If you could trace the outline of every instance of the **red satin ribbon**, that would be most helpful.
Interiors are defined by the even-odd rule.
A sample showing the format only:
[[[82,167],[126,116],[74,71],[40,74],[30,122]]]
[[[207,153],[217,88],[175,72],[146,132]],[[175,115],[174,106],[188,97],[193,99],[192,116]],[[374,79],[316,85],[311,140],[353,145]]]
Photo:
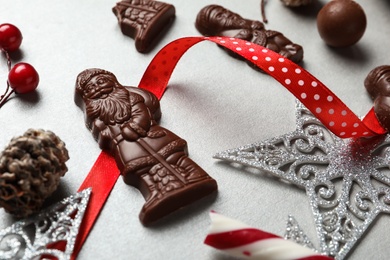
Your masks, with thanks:
[[[149,90],[159,98],[161,98],[167,86],[170,77],[177,63],[182,55],[191,47],[199,42],[207,40],[218,44],[232,51],[250,61],[279,82],[307,107],[326,127],[336,135],[342,138],[359,137],[365,137],[383,134],[387,132],[380,125],[374,113],[371,109],[363,121],[358,118],[338,97],[321,82],[307,71],[291,61],[276,53],[264,47],[240,39],[224,37],[186,37],[173,41],[160,50],[149,65],[140,82],[139,87]]]
[[[194,45],[205,40],[216,43],[240,55],[260,68],[278,81],[308,108],[328,129],[341,138],[358,137],[366,137],[385,134],[386,132],[379,123],[372,108],[362,121],[331,91],[325,85],[304,69],[280,55],[261,46],[239,39],[223,37],[185,37],[171,42],[158,52],[147,68],[139,84],[139,88],[145,89],[153,93],[161,100],[175,66],[183,54]],[[83,222],[78,235],[72,259],[75,259],[115,183],[120,174],[114,159],[103,151],[98,158],[90,172],[79,190],[92,186],[92,192],[88,207],[85,213]]]
[[[102,151],[90,171],[86,178],[80,187],[79,191],[92,187],[92,191],[90,197],[79,231],[71,259],[75,260],[95,222],[120,174],[120,172],[113,157],[104,151]]]

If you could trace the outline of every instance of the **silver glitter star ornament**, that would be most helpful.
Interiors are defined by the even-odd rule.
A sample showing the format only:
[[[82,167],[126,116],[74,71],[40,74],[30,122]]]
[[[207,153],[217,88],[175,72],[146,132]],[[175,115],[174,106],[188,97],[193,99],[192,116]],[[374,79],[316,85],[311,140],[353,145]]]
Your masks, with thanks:
[[[51,259],[66,260],[71,258],[76,239],[88,202],[91,193],[91,189],[85,189],[85,190],[66,198],[35,216],[15,223],[11,226],[0,231],[0,259],[19,259],[23,260],[32,259]],[[64,250],[52,247],[55,243],[65,243]]]
[[[390,180],[388,176],[390,165],[390,139],[389,135],[370,138],[352,139],[341,139],[335,136],[297,100],[296,107],[296,130],[286,134],[263,141],[218,153],[214,157],[220,159],[237,163],[262,170],[305,189],[310,202],[320,246],[318,251],[336,259],[344,259],[348,253],[380,213],[390,213]],[[289,236],[293,239],[303,235],[299,236]]]

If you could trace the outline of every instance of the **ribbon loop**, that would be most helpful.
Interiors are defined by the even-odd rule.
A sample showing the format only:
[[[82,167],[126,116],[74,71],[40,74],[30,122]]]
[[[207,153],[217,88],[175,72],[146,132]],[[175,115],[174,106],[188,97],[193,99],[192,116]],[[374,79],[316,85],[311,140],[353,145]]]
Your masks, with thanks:
[[[320,81],[300,66],[285,58],[277,53],[259,45],[240,39],[224,37],[185,37],[171,42],[158,52],[147,68],[140,82],[139,87],[150,91],[156,95],[159,99],[162,97],[172,73],[178,61],[185,52],[194,45],[202,41],[208,40],[226,48],[236,53],[251,62],[278,81],[309,109],[328,129],[340,138],[361,137],[368,137],[387,133],[381,126],[372,110],[370,110],[363,121],[355,114],[329,89]]]

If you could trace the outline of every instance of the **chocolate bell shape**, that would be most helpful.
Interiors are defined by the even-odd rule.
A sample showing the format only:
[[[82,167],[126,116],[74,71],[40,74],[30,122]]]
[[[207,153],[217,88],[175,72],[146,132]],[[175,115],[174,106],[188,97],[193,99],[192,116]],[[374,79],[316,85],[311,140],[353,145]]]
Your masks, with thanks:
[[[383,65],[375,68],[368,74],[364,82],[366,89],[374,101],[374,111],[379,121],[383,128],[390,132],[390,65]]]
[[[152,48],[167,30],[172,23],[175,17],[175,9],[173,5],[157,1],[143,0],[124,0],[118,2],[112,10],[117,17],[122,33],[130,37],[135,39],[135,45],[138,52],[145,53],[151,50]]]

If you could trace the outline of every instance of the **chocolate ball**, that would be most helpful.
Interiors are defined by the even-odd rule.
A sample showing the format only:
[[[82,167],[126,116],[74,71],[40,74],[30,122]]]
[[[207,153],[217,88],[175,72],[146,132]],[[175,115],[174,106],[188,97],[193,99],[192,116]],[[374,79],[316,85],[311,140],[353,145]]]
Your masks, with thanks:
[[[317,25],[318,31],[321,37],[329,46],[336,47],[346,47],[354,44],[360,40],[365,31],[367,22],[365,13],[361,6],[352,0],[333,0],[325,5],[318,14],[317,19]]]

